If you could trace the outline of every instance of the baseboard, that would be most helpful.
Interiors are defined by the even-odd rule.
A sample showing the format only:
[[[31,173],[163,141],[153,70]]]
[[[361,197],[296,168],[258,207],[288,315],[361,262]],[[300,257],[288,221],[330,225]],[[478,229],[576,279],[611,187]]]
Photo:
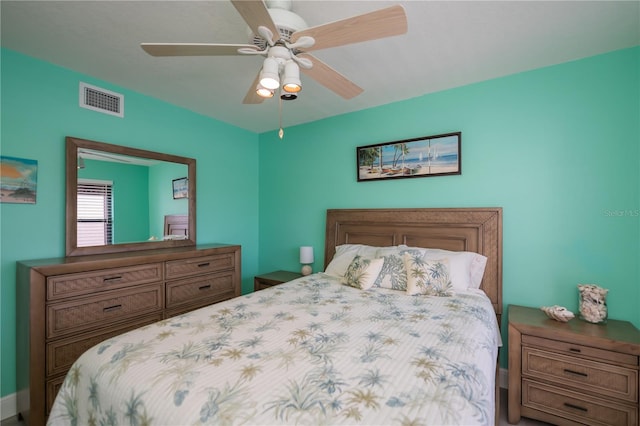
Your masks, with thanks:
[[[0,399],[0,420],[4,420],[13,417],[17,415],[17,405],[16,392],[5,396]]]
[[[499,377],[499,384],[500,388],[508,389],[508,370],[503,368],[500,368],[498,373]]]

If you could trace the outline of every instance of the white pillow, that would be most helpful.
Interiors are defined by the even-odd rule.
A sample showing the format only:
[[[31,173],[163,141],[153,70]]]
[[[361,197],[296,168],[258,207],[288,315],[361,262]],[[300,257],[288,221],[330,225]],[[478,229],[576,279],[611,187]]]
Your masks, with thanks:
[[[467,288],[479,289],[482,281],[487,261],[487,257],[475,252],[469,252],[463,251],[459,252],[436,249],[426,249],[430,252],[434,253],[435,257],[444,255],[450,259],[453,258],[457,261],[459,267],[468,269],[468,275],[469,279]],[[455,269],[452,265],[451,270]],[[455,272],[463,272],[462,270]]]
[[[383,259],[368,259],[356,254],[344,275],[345,283],[350,286],[358,289],[367,290],[371,288],[376,280],[382,268],[384,261]]]
[[[470,270],[471,288],[478,289],[480,288],[483,278],[488,258],[484,256],[477,253],[473,253]]]
[[[426,260],[420,256],[407,253],[403,256],[407,272],[407,287],[406,291],[408,295],[429,295],[445,297],[452,295],[452,286],[450,277],[449,260],[446,258],[438,260]]]
[[[480,288],[481,283],[486,265],[487,257],[474,252],[459,251],[451,251],[439,249],[411,247],[412,249],[423,250],[425,260],[436,260],[445,258],[449,259],[450,276],[454,290],[455,289],[465,290],[469,288],[476,289]],[[405,246],[403,247],[406,249],[410,248]]]
[[[357,244],[344,244],[336,247],[336,251],[331,261],[327,266],[325,273],[331,275],[342,278],[345,274],[349,266],[356,255],[360,255],[367,258],[372,259],[377,257],[376,252],[377,254],[378,247],[369,246]]]

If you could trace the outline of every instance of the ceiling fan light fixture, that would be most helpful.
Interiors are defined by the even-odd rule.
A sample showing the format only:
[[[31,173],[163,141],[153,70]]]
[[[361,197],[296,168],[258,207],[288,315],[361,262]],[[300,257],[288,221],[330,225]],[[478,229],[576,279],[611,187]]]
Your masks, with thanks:
[[[260,77],[260,84],[265,88],[269,89],[274,90],[280,86],[279,77],[279,67],[278,63],[275,59],[271,57],[267,57],[264,61],[263,66]]]
[[[274,96],[274,90],[263,87],[261,84],[258,84],[256,88],[256,94],[264,98],[270,98]]]
[[[283,85],[283,90],[288,93],[295,93],[300,92],[302,88],[300,85],[301,84],[293,83],[287,83]]]
[[[296,93],[302,91],[299,69],[298,65],[294,61],[290,61],[285,64],[284,70],[283,87],[283,91],[290,93]]]

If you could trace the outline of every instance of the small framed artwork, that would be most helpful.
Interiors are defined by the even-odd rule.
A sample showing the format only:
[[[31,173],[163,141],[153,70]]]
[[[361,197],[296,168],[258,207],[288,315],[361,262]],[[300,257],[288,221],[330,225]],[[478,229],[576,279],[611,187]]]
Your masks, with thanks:
[[[36,204],[37,175],[37,161],[33,160],[4,156],[0,156],[0,202],[9,203]]]
[[[188,198],[188,178],[184,177],[184,178],[175,179],[172,181],[173,193],[173,199],[177,199]]]
[[[357,171],[357,180],[362,181],[452,175],[461,175],[461,132],[450,133],[365,146],[356,148]]]

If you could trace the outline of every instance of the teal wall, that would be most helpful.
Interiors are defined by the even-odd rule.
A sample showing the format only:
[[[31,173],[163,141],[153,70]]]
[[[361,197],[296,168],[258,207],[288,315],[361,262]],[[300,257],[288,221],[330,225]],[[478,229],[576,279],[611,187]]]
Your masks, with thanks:
[[[299,269],[297,249],[302,245],[313,245],[316,257],[314,271],[322,269],[326,208],[422,207],[503,207],[504,280],[503,303],[536,306],[559,304],[577,310],[577,283],[595,283],[610,289],[608,300],[611,318],[627,320],[640,327],[639,225],[640,169],[640,48],[634,48],[501,78],[285,129],[283,141],[273,132],[260,135],[260,270]],[[462,175],[381,181],[356,182],[356,146],[462,131]]]
[[[188,198],[177,199],[173,199],[173,180],[176,179],[187,177],[188,167],[185,165],[173,163],[163,163],[149,167],[149,201],[150,211],[162,213],[151,215],[150,220],[151,225],[149,235],[161,238],[164,234],[164,215],[186,215],[188,212]]]
[[[15,261],[64,256],[65,244],[65,135],[193,158],[197,159],[198,200],[197,205],[197,242],[203,244],[216,242],[242,244],[243,293],[251,291],[258,260],[258,135],[78,73],[37,60],[2,48],[0,152],[4,155],[38,160],[37,204],[0,204],[0,252],[1,396],[15,393]],[[79,81],[99,86],[125,95],[125,118],[120,118],[80,108],[78,104]],[[241,174],[236,164],[243,164]]]
[[[273,132],[257,135],[82,75],[8,51],[2,50],[2,154],[38,160],[38,201],[36,205],[0,204],[2,395],[14,393],[15,260],[64,255],[64,136],[68,135],[196,158],[198,163],[198,241],[243,244],[243,292],[251,291],[253,274],[278,269],[298,270],[298,246],[313,245],[316,256],[314,270],[321,270],[326,208],[503,206],[504,210],[504,303],[537,306],[557,303],[577,309],[576,283],[597,283],[609,289],[610,316],[640,325],[639,227],[640,195],[640,48],[634,48],[436,93],[401,102],[285,129],[283,141]],[[462,175],[385,181],[356,182],[356,146],[456,131],[462,131]],[[121,119],[78,108],[77,93],[79,80],[125,94],[126,117]],[[243,162],[243,174],[237,174],[236,161],[219,161],[230,158]]]

